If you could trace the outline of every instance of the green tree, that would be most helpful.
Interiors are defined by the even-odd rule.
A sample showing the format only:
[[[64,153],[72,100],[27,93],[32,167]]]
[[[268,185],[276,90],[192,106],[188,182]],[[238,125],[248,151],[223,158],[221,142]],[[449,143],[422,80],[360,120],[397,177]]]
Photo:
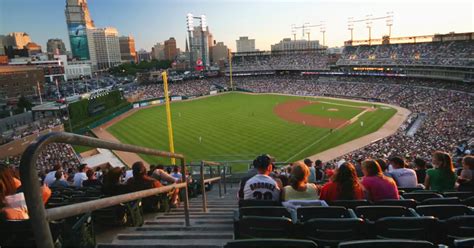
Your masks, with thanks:
[[[32,110],[30,109],[34,106],[33,105],[26,97],[22,96],[19,99],[19,100],[17,104],[17,108],[21,111],[26,108],[28,110]]]

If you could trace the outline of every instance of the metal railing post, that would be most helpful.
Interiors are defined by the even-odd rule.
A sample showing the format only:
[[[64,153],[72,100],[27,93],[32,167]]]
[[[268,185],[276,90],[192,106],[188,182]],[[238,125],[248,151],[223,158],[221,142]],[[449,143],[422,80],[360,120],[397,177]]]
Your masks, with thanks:
[[[229,171],[230,169],[229,174],[232,175],[232,166],[230,166],[229,169]],[[231,180],[231,182],[230,187],[233,188],[233,184]]]
[[[219,174],[220,178],[221,178],[218,182],[219,186],[219,198],[222,198],[222,175],[220,168],[220,166],[217,167]]]
[[[223,178],[224,190],[224,194],[227,194],[226,179],[226,174],[227,166],[224,166],[223,169],[224,169],[223,172]]]
[[[184,200],[184,206],[185,222],[186,226],[190,226],[189,208],[188,195],[188,181],[186,176],[187,170],[186,172],[186,167],[184,158],[179,159],[181,160],[182,181],[185,183],[186,183],[186,187],[184,188],[185,192],[183,202]]]
[[[204,161],[201,161],[200,168],[201,185],[202,193],[202,202],[203,212],[207,212],[207,203],[206,194],[204,172]]]

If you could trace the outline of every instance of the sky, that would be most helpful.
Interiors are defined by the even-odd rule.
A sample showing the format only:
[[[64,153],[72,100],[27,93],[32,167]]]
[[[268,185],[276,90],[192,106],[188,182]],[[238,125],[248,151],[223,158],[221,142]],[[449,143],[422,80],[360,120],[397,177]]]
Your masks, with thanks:
[[[326,44],[330,47],[343,46],[344,41],[351,39],[348,27],[348,18],[362,19],[369,14],[375,17],[386,16],[387,12],[392,11],[394,16],[392,31],[392,37],[401,37],[453,32],[474,32],[474,2],[463,0],[440,1],[436,0],[401,0],[397,1],[367,0],[356,1],[352,0],[242,0],[238,1],[234,0],[88,0],[90,14],[97,27],[116,27],[121,35],[132,35],[135,39],[136,49],[151,50],[152,46],[158,42],[162,42],[170,37],[175,37],[178,47],[184,50],[186,33],[186,14],[206,15],[209,28],[217,42],[222,41],[235,52],[236,40],[242,35],[256,40],[256,48],[262,50],[270,50],[270,45],[277,43],[282,39],[292,37],[291,25],[300,26],[305,23],[318,24],[324,21],[326,28]],[[46,51],[46,43],[49,38],[61,38],[70,50],[64,12],[66,0],[0,0],[0,35],[12,32],[25,32]],[[372,23],[372,38],[380,38],[389,32],[383,19]],[[364,21],[354,25],[354,39],[367,39],[369,34]],[[311,30],[311,39],[323,40],[320,29],[316,27]],[[297,39],[303,38],[300,30],[297,34]]]

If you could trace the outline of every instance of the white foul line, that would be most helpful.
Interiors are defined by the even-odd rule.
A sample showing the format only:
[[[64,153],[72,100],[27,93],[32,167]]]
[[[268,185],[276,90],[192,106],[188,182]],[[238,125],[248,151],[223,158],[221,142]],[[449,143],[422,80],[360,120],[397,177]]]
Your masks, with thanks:
[[[291,159],[299,155],[300,154],[304,151],[316,144],[318,143],[325,138],[331,134],[332,133],[327,133],[327,134],[317,140],[308,146],[285,161],[285,163],[289,162]]]

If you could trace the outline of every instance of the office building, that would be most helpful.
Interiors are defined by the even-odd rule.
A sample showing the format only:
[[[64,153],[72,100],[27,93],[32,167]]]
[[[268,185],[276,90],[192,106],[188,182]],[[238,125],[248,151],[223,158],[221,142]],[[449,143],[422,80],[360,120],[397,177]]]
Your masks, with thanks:
[[[152,59],[159,60],[164,60],[165,58],[165,47],[163,43],[156,43],[152,48],[152,50],[151,55]]]
[[[93,70],[101,70],[110,68],[115,66],[121,64],[121,59],[120,44],[117,29],[110,27],[105,28],[93,28],[87,29],[87,35],[90,49],[90,59],[92,66]]]
[[[201,29],[200,27],[196,27],[193,31],[193,36],[190,43],[191,45],[191,51],[193,54],[193,62],[195,62],[199,60],[203,62],[203,65],[208,66],[210,65],[210,58],[209,53],[211,45],[212,47],[213,36],[211,32],[210,34],[209,27],[206,28],[206,31],[202,32]],[[202,33],[204,34],[204,39],[202,39]],[[203,48],[204,46],[204,50],[203,52]]]
[[[64,42],[60,39],[49,39],[47,42],[47,53],[50,55],[64,55],[67,53],[66,48]]]
[[[151,53],[145,50],[142,49],[137,52],[137,56],[138,62],[145,61],[151,61],[153,57]]]
[[[171,38],[165,41],[164,44],[164,58],[165,60],[174,61],[178,53],[176,46],[176,41],[174,37],[171,37]]]
[[[243,52],[252,52],[256,51],[255,46],[255,39],[249,39],[249,38],[245,36],[246,37],[239,37],[239,40],[236,40],[236,45],[237,51],[238,53]]]
[[[213,64],[217,64],[221,61],[227,61],[228,59],[228,47],[222,42],[218,42],[215,46],[211,47],[212,61]]]
[[[119,39],[120,46],[121,60],[124,62],[134,62],[134,64],[137,60],[137,56],[135,48],[135,42],[133,37],[131,36],[120,36]]]
[[[23,32],[12,32],[7,35],[5,41],[5,45],[6,47],[10,47],[10,46],[14,49],[23,49],[27,44],[31,42],[31,38],[30,37],[27,33]]]
[[[44,81],[43,74],[43,70],[34,66],[0,66],[0,97],[10,99],[16,99],[22,96],[27,97],[37,95],[36,90],[39,83],[41,88]]]
[[[87,29],[91,29],[95,27],[93,22],[90,16],[89,11],[87,4],[87,0],[66,0],[66,7],[65,12],[67,25],[70,44],[73,58],[80,60],[90,60],[90,51],[95,49],[89,47],[90,43],[88,40],[88,34]]]

